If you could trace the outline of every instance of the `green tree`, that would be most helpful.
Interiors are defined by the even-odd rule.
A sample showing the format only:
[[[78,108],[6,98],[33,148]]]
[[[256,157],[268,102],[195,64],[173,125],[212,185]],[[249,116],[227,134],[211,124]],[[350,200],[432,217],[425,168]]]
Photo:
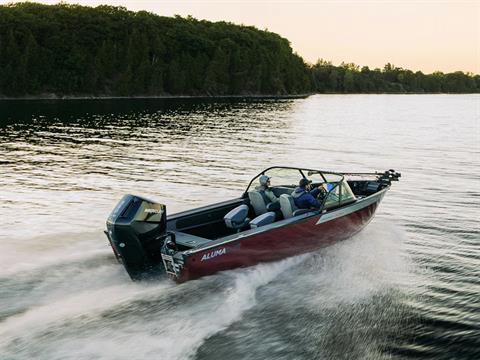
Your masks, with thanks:
[[[344,91],[348,93],[354,92],[355,91],[354,76],[354,72],[350,70],[346,70],[344,75],[343,82]]]

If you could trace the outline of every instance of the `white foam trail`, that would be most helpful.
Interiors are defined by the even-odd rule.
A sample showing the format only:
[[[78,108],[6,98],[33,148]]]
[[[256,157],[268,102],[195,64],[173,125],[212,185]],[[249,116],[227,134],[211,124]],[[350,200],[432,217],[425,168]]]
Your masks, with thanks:
[[[310,255],[303,255],[278,262],[258,265],[250,268],[225,272],[215,276],[177,286],[171,289],[171,301],[166,308],[155,310],[147,321],[131,316],[113,330],[108,328],[84,334],[80,337],[63,339],[59,341],[52,341],[47,351],[48,356],[64,358],[86,358],[93,357],[103,359],[124,359],[141,358],[184,359],[192,357],[207,338],[224,329],[241,318],[246,311],[256,305],[255,295],[258,288],[270,282],[288,269],[305,260]],[[123,298],[126,302],[131,298],[131,294],[125,296],[123,287],[109,289],[105,293],[93,294],[86,294],[72,298],[65,302],[54,304],[18,319],[8,326],[24,327],[31,323],[43,323],[46,319],[60,321],[82,314],[90,316],[92,312],[112,305],[112,301],[93,301],[90,297],[116,297],[116,302]],[[183,291],[192,292],[192,288],[198,288],[198,300],[193,293],[185,305],[177,301],[182,297],[177,295]],[[52,317],[45,314],[56,308],[75,308],[81,305],[82,311],[62,311]],[[225,283],[224,291],[208,293],[202,287],[214,284],[221,287]],[[138,298],[143,292],[133,290]]]
[[[103,311],[111,309],[115,306],[119,306],[137,299],[142,299],[151,294],[163,291],[174,285],[166,281],[154,286],[144,286],[132,283],[127,285],[124,284],[104,287],[100,289],[83,291],[70,296],[65,294],[55,300],[51,299],[48,303],[33,306],[23,313],[8,318],[0,323],[0,349],[5,348],[11,342],[18,338],[22,338],[26,333],[29,337],[36,333],[44,331],[50,327],[60,325],[65,321],[72,320],[82,317],[94,317]]]
[[[54,265],[78,261],[97,256],[111,253],[113,259],[113,254],[108,244],[106,239],[92,238],[84,234],[66,234],[62,235],[57,235],[53,245],[47,244],[43,240],[43,248],[39,245],[30,245],[23,249],[17,245],[13,250],[3,245],[0,252],[0,262],[3,266],[0,270],[0,276],[5,277],[13,276],[18,273],[31,271],[35,271],[42,268]],[[64,237],[69,240],[65,244],[58,241],[58,237]],[[37,242],[42,243],[42,238],[39,238]],[[79,240],[72,244],[72,240]]]

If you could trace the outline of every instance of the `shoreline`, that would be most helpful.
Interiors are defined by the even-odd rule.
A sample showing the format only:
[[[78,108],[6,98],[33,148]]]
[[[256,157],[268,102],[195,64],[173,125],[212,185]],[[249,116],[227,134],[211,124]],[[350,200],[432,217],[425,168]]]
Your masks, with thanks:
[[[439,93],[412,92],[404,93],[382,92],[374,93],[355,93],[328,92],[324,93],[295,94],[287,95],[210,95],[160,95],[150,96],[146,95],[134,96],[112,96],[102,95],[98,96],[88,95],[72,95],[58,96],[54,94],[47,94],[31,96],[9,97],[0,96],[0,101],[24,101],[45,100],[60,101],[83,100],[134,100],[177,99],[203,99],[207,100],[218,99],[303,99],[313,95],[468,95],[479,94],[477,93],[447,93],[443,92]]]
[[[54,94],[47,94],[31,96],[7,97],[0,96],[0,101],[31,100],[53,100],[58,101],[67,100],[134,100],[165,99],[243,99],[295,99],[306,98],[315,94],[311,93],[309,94],[274,95],[210,95],[212,96],[206,95],[156,95],[148,96],[150,95],[128,96],[117,96],[101,95],[97,96],[89,95],[72,95],[58,96]]]

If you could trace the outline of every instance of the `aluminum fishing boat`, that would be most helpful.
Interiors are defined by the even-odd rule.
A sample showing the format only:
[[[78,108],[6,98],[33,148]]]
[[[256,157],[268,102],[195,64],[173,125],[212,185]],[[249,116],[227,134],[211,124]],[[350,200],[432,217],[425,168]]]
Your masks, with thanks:
[[[401,175],[393,170],[370,173],[344,173],[287,167],[270,167],[253,178],[241,196],[231,200],[167,216],[165,205],[135,195],[125,195],[112,212],[107,220],[106,235],[117,259],[125,268],[132,280],[140,280],[165,272],[176,281],[181,282],[212,274],[222,270],[250,266],[261,262],[272,261],[315,250],[333,243],[350,237],[361,230],[372,218],[377,207],[393,181],[397,181]],[[327,191],[320,192],[319,200],[322,206],[318,209],[297,209],[292,193],[302,178],[310,180],[313,187],[323,186]],[[261,175],[267,175],[271,180],[270,190],[279,200],[272,202],[265,194],[264,188],[258,186]]]

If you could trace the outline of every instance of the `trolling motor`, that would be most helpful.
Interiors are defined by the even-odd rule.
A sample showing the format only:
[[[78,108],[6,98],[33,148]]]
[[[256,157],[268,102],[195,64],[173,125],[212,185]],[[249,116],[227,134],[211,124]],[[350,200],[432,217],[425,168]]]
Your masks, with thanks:
[[[145,275],[154,271],[162,263],[161,250],[166,238],[172,235],[166,231],[166,206],[137,196],[131,195],[125,195],[117,205],[108,218],[106,224],[108,229],[105,232],[115,255],[118,261],[123,264],[128,273],[133,280],[141,280]]]
[[[380,190],[390,186],[393,181],[398,181],[402,174],[392,169],[383,172],[367,173],[351,173],[348,175],[375,175],[376,177],[375,181],[370,180],[361,182],[356,182],[354,186],[357,193],[368,196],[375,193]]]
[[[391,182],[394,181],[399,181],[400,176],[401,178],[401,173],[397,172],[393,169],[389,169],[391,170],[386,171],[378,177],[378,182],[386,186],[391,185]]]

